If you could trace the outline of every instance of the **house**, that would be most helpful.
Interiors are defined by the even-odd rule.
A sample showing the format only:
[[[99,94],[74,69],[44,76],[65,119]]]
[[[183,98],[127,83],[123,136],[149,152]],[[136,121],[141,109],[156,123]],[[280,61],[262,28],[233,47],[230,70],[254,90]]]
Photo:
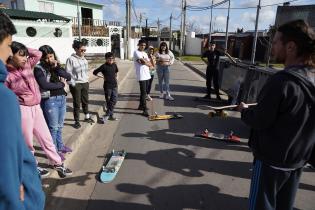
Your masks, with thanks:
[[[120,25],[119,21],[108,21],[103,20],[103,4],[91,3],[84,0],[8,0],[3,0],[3,4],[8,8],[21,11],[22,10],[30,12],[43,12],[48,14],[52,14],[68,18],[72,27],[71,32],[71,44],[74,39],[78,40],[80,38],[79,33],[79,24],[81,31],[81,39],[86,41],[88,43],[87,48],[87,54],[93,56],[96,54],[103,54],[109,51],[114,52],[116,57],[123,57],[124,50],[123,49],[123,40],[122,35],[123,29]],[[80,19],[78,22],[77,14],[79,8]],[[43,31],[41,27],[36,31]]]
[[[7,8],[39,12],[43,12],[52,13],[62,16],[71,18],[73,17],[77,17],[77,4],[79,1],[79,7],[81,15],[83,20],[86,19],[94,19],[103,20],[103,4],[90,3],[86,1],[80,0],[81,1],[75,0],[19,0],[3,0],[2,2]]]

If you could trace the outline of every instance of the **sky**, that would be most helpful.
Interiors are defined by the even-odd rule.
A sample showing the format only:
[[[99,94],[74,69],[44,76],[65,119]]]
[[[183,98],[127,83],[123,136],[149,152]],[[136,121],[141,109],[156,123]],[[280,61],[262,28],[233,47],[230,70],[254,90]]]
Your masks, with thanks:
[[[131,0],[133,4],[132,17],[132,25],[139,25],[140,13],[143,18],[141,25],[145,26],[145,20],[147,17],[149,26],[157,26],[158,19],[160,19],[162,27],[168,27],[171,13],[173,15],[172,28],[175,29],[179,29],[181,20],[180,16],[182,0]],[[244,30],[255,30],[255,23],[257,7],[259,0],[231,0],[231,6],[229,22],[229,31],[233,32],[237,30],[237,28],[244,28]],[[266,5],[281,4],[284,2],[291,1],[290,5],[306,5],[315,4],[315,0],[261,0],[262,9],[260,11],[258,27],[261,30],[269,28],[269,25],[273,25],[275,21],[277,6],[268,6]],[[125,24],[125,15],[126,11],[125,6],[125,0],[89,0],[87,1],[103,4],[104,6],[104,19],[106,20],[121,21],[124,26]],[[209,33],[210,17],[210,10],[200,11],[191,11],[187,10],[186,24],[195,26],[192,27],[204,33]],[[228,8],[228,3],[225,3],[213,10],[213,30],[221,31],[225,31],[228,10],[223,8]],[[210,6],[212,0],[187,0],[187,5],[202,7]],[[215,4],[224,0],[213,0]],[[256,8],[241,9],[237,9],[246,7],[254,7]]]

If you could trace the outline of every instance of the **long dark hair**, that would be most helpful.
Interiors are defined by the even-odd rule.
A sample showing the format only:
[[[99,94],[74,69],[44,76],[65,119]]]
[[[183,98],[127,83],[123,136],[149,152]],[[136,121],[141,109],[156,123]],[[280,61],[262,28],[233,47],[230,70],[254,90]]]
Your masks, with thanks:
[[[159,53],[162,54],[162,49],[161,48],[162,46],[166,46],[165,53],[168,54],[169,50],[167,45],[166,42],[161,42],[159,48]]]
[[[50,81],[53,82],[59,82],[59,79],[57,73],[56,75],[56,71],[54,71],[55,67],[53,67],[47,63],[46,63],[45,59],[48,54],[53,54],[55,58],[55,60],[58,60],[55,52],[51,46],[47,45],[44,45],[40,47],[39,50],[40,51],[42,52],[42,57],[41,55],[40,63],[42,67],[50,72],[51,76]],[[57,68],[60,68],[60,66],[58,63]]]
[[[305,65],[307,65],[315,67],[315,34],[311,27],[303,20],[294,20],[296,21],[292,21],[280,26],[277,30],[277,31],[281,32],[281,41],[285,44],[291,41],[295,43],[297,47],[297,57],[301,57],[305,60]]]
[[[29,54],[27,47],[24,44],[14,41],[11,44],[11,48],[13,56],[17,53],[21,56],[28,56]],[[12,57],[10,57],[7,59],[7,63],[11,63],[12,61]]]

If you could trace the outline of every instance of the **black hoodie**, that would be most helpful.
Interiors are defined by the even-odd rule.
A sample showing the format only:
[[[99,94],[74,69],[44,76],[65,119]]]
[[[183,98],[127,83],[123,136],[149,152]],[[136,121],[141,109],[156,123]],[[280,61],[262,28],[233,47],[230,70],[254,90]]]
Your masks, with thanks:
[[[258,105],[250,108],[242,110],[242,120],[252,128],[249,144],[253,151],[254,157],[270,165],[285,168],[298,168],[303,166],[310,159],[315,143],[315,69],[308,68],[303,66],[291,66],[277,73],[270,78],[260,93],[257,101]]]

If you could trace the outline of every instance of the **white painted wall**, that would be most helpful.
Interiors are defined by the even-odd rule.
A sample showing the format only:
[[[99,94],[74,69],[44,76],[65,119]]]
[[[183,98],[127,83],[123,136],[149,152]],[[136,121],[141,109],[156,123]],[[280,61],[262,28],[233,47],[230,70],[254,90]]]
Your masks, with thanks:
[[[201,49],[202,39],[200,38],[196,38],[195,36],[195,32],[190,32],[186,37],[185,54],[188,55],[201,55]]]
[[[74,52],[72,48],[72,45],[73,39],[69,37],[70,38],[40,38],[35,40],[34,38],[22,37],[13,36],[13,40],[22,43],[28,47],[36,49],[43,45],[50,45],[54,50],[55,51],[58,58],[63,65],[65,63],[67,58]]]

